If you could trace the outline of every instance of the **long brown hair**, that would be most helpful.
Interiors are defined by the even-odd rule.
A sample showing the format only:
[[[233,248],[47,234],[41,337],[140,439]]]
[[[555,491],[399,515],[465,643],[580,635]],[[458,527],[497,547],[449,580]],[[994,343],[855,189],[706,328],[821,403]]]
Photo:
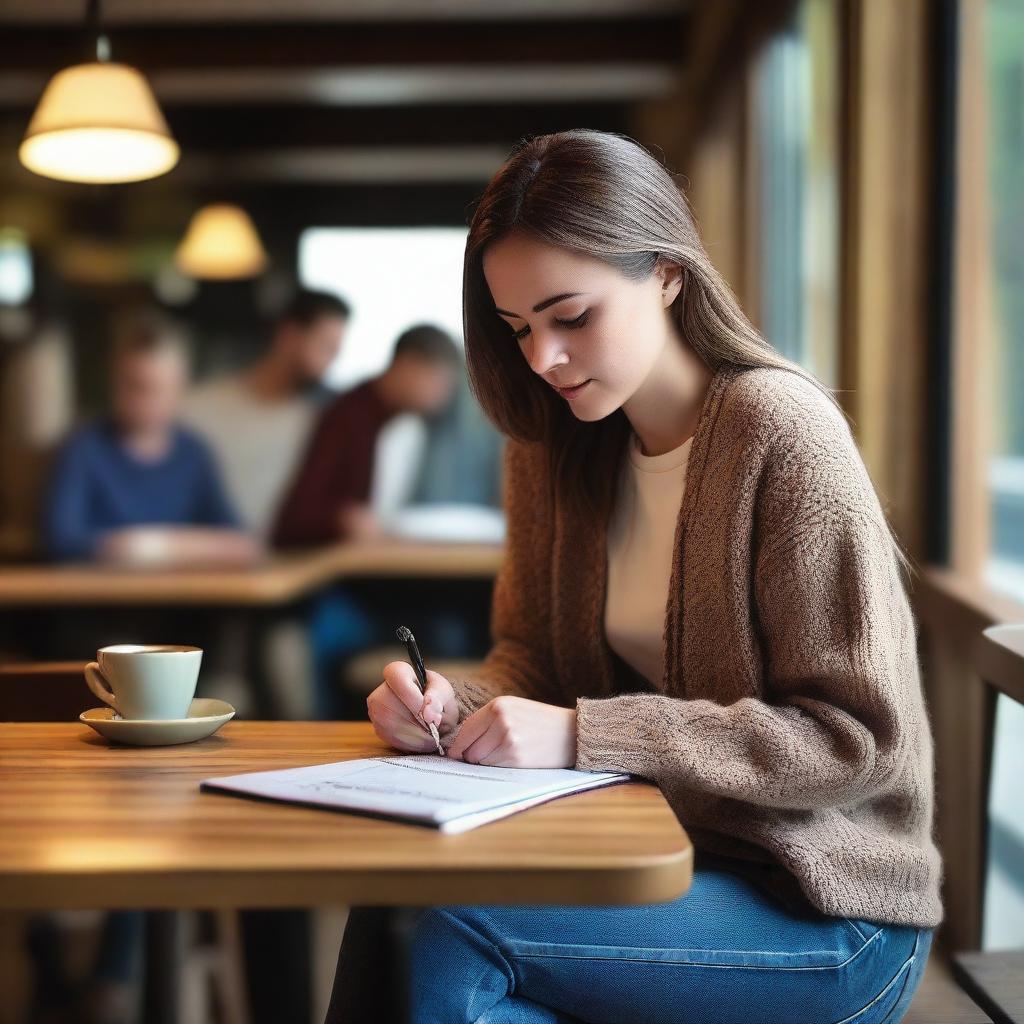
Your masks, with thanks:
[[[616,472],[631,428],[622,409],[594,424],[578,421],[563,400],[532,371],[511,338],[509,326],[498,317],[482,270],[486,248],[514,231],[610,264],[631,280],[647,280],[662,260],[677,264],[682,270],[682,287],[669,312],[680,334],[713,371],[726,366],[784,368],[810,380],[835,403],[830,391],[807,371],[778,353],[753,326],[703,248],[691,210],[681,189],[663,164],[639,144],[623,136],[591,130],[574,130],[532,138],[519,145],[490,181],[472,217],[465,252],[463,288],[465,343],[470,381],[483,410],[502,432],[514,439],[544,443],[550,455],[551,481],[559,498],[606,521],[612,504]]]

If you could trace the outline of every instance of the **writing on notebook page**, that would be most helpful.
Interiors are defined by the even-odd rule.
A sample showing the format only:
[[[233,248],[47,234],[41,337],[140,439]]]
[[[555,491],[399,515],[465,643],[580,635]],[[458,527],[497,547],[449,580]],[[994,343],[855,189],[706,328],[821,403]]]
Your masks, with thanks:
[[[464,831],[549,799],[627,779],[629,775],[568,769],[525,769],[469,764],[438,755],[421,754],[378,757],[238,775],[202,781],[201,788],[336,809],[367,812],[430,825],[447,832]]]
[[[340,777],[336,774],[328,777],[296,783],[296,788],[307,793],[323,794],[342,791],[374,792],[387,795],[417,797],[445,803],[464,803],[468,795],[465,786],[453,786],[454,779],[465,784],[473,781],[472,799],[479,800],[501,795],[503,788],[521,785],[523,780],[495,774],[483,774],[475,767],[432,755],[409,758],[376,758]],[[404,770],[398,773],[382,768],[382,764]],[[409,785],[403,784],[408,772]]]

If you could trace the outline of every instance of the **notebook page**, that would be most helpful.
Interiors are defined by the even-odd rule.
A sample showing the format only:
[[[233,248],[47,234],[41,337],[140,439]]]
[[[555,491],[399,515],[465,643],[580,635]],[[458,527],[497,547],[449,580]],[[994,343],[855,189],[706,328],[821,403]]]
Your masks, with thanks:
[[[520,769],[475,765],[435,755],[397,755],[275,771],[252,773],[204,781],[203,786],[272,799],[346,809],[356,809],[418,820],[452,831],[460,831],[540,801],[595,786],[629,779],[628,774],[580,771],[573,769]],[[476,821],[467,815],[480,815]]]

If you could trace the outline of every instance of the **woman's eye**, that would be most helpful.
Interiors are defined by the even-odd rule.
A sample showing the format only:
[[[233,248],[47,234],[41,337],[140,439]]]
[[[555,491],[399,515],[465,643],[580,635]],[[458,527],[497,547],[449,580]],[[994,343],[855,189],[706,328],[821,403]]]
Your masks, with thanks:
[[[589,319],[590,309],[584,311],[577,317],[569,320],[557,318],[555,321],[558,325],[572,329],[583,327]]]
[[[591,311],[589,309],[583,311],[580,315],[572,319],[553,318],[556,325],[570,329],[576,329],[581,328],[588,322]],[[529,326],[525,326],[518,331],[514,331],[513,336],[515,340],[520,341],[530,334],[530,330]]]

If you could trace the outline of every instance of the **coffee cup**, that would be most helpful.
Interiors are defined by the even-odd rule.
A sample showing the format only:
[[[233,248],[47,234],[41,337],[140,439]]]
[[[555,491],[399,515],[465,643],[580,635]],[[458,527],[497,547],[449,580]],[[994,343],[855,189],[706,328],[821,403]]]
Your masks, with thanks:
[[[97,661],[89,663],[85,668],[86,682],[94,694],[126,720],[169,720],[186,718],[197,686],[202,650],[193,646],[120,644],[101,648],[97,653]]]

